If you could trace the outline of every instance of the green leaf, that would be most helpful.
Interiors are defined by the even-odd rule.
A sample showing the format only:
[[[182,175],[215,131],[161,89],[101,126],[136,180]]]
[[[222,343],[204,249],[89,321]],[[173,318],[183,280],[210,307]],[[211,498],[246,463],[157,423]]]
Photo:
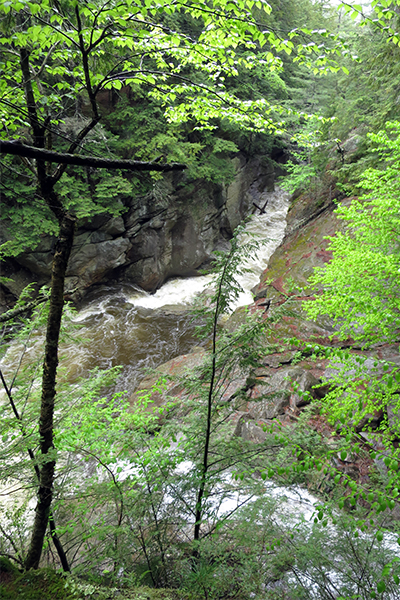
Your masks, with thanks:
[[[377,589],[378,593],[383,593],[386,589],[386,585],[384,581],[381,581],[377,583]]]

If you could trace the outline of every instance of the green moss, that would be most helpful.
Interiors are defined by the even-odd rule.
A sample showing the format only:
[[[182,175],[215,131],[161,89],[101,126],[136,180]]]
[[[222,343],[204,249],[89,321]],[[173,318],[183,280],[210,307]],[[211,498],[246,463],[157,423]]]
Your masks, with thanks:
[[[190,600],[188,595],[178,590],[156,589],[143,586],[132,588],[111,588],[91,583],[58,573],[51,569],[47,568],[21,573],[8,559],[0,558],[0,600],[110,600],[118,598],[120,600]]]
[[[12,573],[8,572],[6,576],[1,571],[0,586],[0,599],[5,600],[42,600],[77,600],[78,596],[69,593],[65,588],[65,577],[50,569],[43,569],[21,573],[15,569]]]
[[[15,575],[19,573],[18,569],[8,558],[4,557],[0,557],[0,577],[2,573],[4,574],[6,573],[11,575]]]

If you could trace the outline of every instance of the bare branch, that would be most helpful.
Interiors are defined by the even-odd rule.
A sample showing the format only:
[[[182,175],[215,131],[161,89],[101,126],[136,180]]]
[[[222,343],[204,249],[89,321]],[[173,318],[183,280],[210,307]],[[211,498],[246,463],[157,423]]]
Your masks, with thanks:
[[[45,161],[72,165],[88,166],[94,168],[121,169],[135,171],[157,171],[161,172],[183,170],[187,168],[186,164],[171,162],[173,163],[160,163],[119,159],[108,159],[91,156],[83,156],[65,153],[61,153],[37,148],[12,141],[6,141],[2,140],[0,143],[0,152],[6,154],[10,154],[18,156],[32,158]]]

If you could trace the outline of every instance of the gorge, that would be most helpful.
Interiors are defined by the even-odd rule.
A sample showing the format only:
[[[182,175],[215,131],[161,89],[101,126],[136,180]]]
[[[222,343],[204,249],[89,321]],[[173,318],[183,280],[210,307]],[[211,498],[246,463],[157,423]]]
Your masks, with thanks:
[[[0,598],[13,600],[398,600],[400,580],[400,285],[400,205],[399,0],[380,0],[359,4],[304,0],[84,0],[7,0],[0,3],[0,338]]]
[[[325,196],[315,198],[304,195],[292,198],[286,223],[289,194],[281,191],[266,191],[256,179],[251,185],[253,190],[258,188],[257,204],[265,207],[265,213],[252,216],[247,228],[254,236],[267,238],[267,245],[262,247],[251,266],[247,281],[242,283],[245,291],[222,326],[234,332],[244,318],[243,307],[251,305],[251,310],[265,311],[265,298],[271,302],[270,310],[291,298],[291,312],[276,323],[270,341],[271,349],[255,369],[235,374],[223,392],[224,402],[236,402],[237,408],[230,414],[228,431],[251,445],[265,444],[268,437],[267,428],[278,422],[290,432],[312,396],[317,400],[326,392],[316,387],[328,364],[326,360],[302,355],[284,339],[293,336],[304,342],[331,344],[330,337],[334,330],[331,323],[313,323],[306,319],[298,307],[307,296],[307,279],[313,267],[324,264],[330,257],[324,237],[340,227],[332,212],[335,205],[331,187],[327,186]],[[166,388],[155,401],[156,407],[172,400],[183,406],[189,399],[176,379],[192,372],[203,358],[207,347],[201,347],[194,336],[194,326],[187,312],[191,300],[209,284],[210,275],[187,279],[171,279],[152,295],[125,281],[117,281],[111,276],[107,282],[93,287],[86,292],[78,310],[69,317],[79,328],[83,341],[61,346],[63,377],[73,384],[95,367],[102,369],[123,365],[122,375],[108,393],[126,391],[133,408],[137,401],[136,389],[149,390],[160,375],[166,378]],[[275,525],[282,533],[291,524],[306,541],[316,535],[308,523],[321,508],[321,498],[331,491],[330,477],[307,483],[310,489],[319,494],[319,498],[294,482],[288,487],[278,481],[264,485],[264,492],[251,500],[246,510],[259,510],[261,500],[280,515]],[[315,572],[313,563],[296,571],[297,582],[310,598],[328,598],[337,585],[347,586],[349,574],[344,575],[343,554],[329,555],[330,569],[321,582]],[[239,506],[253,494],[236,495],[229,478],[226,486],[213,488],[218,515],[235,514]],[[336,460],[335,468],[357,481],[365,481],[373,464],[350,457]],[[108,468],[115,471],[113,477],[125,485],[138,477],[138,462],[125,458],[112,461]],[[324,437],[333,436],[333,428],[311,413],[308,427]],[[270,582],[264,589],[282,591],[291,586],[291,568],[285,567],[286,576]],[[2,360],[1,367],[8,378],[12,377],[12,357],[18,354],[12,346]],[[175,489],[168,482],[163,502],[179,504]],[[396,359],[396,346],[385,345],[377,354],[391,360]],[[386,534],[382,542],[387,556],[395,553],[393,536]],[[28,350],[30,361],[41,352],[40,333]],[[379,448],[379,436],[369,433],[368,443]],[[178,463],[174,478],[187,474],[190,463],[182,470]],[[329,524],[332,541],[342,534]],[[142,379],[148,367],[156,369],[149,378]],[[377,468],[382,469],[383,462],[381,454],[376,461]],[[396,594],[389,589],[387,598],[396,598]],[[88,463],[89,474],[96,464]]]

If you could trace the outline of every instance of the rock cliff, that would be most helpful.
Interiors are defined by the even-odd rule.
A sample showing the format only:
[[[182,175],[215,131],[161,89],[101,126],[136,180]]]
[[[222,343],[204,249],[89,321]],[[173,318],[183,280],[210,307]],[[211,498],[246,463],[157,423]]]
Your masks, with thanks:
[[[213,184],[200,180],[188,181],[185,174],[175,174],[166,177],[155,185],[152,191],[143,197],[136,197],[128,201],[121,216],[112,218],[102,215],[79,224],[67,273],[66,292],[75,299],[81,298],[87,289],[94,284],[108,280],[130,281],[148,291],[154,291],[169,277],[194,275],[199,267],[207,265],[215,249],[231,236],[232,232],[250,211],[264,189],[274,189],[274,170],[268,158],[258,157],[247,160],[242,154],[233,159],[236,175],[232,183],[226,186]],[[3,267],[3,275],[13,278],[13,282],[5,283],[3,305],[9,304],[20,292],[27,283],[34,282],[41,286],[49,281],[54,242],[51,237],[45,237],[33,251],[22,254]]]

